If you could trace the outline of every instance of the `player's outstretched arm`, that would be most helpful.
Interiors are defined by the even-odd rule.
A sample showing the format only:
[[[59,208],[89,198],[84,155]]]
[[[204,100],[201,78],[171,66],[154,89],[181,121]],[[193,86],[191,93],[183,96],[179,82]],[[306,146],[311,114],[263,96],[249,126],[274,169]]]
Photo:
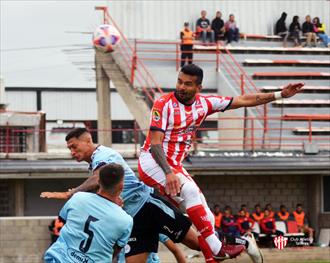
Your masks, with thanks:
[[[279,98],[289,98],[300,92],[302,88],[304,85],[304,83],[291,83],[293,84],[289,84],[282,89],[282,91],[271,93],[261,93],[249,94],[238,96],[233,98],[232,104],[230,105],[229,109],[235,109],[243,107],[251,107],[260,105],[268,103],[273,101]]]
[[[77,187],[65,192],[42,192],[40,195],[41,198],[58,199],[69,199],[74,193],[79,192],[87,192],[95,190],[98,188],[99,173],[99,169],[98,169],[94,171],[93,170],[93,175],[85,180],[82,184]]]
[[[173,241],[169,239],[164,243],[167,248],[172,252],[176,259],[177,263],[187,263],[185,256],[183,252]]]

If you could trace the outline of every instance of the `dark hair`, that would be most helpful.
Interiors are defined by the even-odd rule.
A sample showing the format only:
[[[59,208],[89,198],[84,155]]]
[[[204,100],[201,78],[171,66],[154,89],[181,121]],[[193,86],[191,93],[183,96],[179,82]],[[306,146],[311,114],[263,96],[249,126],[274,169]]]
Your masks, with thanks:
[[[282,204],[280,205],[280,209],[285,208],[286,208],[286,206]]]
[[[106,190],[113,190],[116,185],[123,179],[124,175],[124,170],[122,166],[118,164],[114,163],[110,163],[110,164],[105,165],[100,169],[99,176],[100,185]]]
[[[242,204],[241,206],[241,210],[243,207],[247,207],[247,205],[246,204]]]
[[[296,15],[294,16],[293,17],[292,23],[298,23],[299,16]]]
[[[261,209],[261,205],[260,204],[256,204],[255,207],[255,208],[260,207]]]
[[[87,133],[89,133],[87,129],[85,128],[76,128],[72,130],[66,135],[65,140],[68,141],[72,138],[79,138],[82,134]]]
[[[216,204],[212,207],[215,209],[216,208],[220,208],[220,205],[218,204]]]
[[[198,66],[194,64],[189,64],[182,67],[181,72],[182,72],[187,75],[194,76],[196,76],[197,77],[196,84],[199,85],[202,83],[203,77],[203,70]]]
[[[321,25],[319,17],[316,17],[312,20],[316,20],[316,26],[318,27],[322,26]]]
[[[304,206],[300,203],[299,203],[295,206],[297,207],[301,207]]]

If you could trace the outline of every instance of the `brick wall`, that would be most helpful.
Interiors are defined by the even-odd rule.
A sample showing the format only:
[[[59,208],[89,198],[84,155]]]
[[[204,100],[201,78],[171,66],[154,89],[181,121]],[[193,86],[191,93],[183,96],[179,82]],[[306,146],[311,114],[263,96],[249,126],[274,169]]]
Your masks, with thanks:
[[[5,217],[0,219],[0,263],[36,263],[43,262],[42,257],[44,252],[50,244],[50,235],[48,230],[48,226],[54,217]]]
[[[272,175],[274,176],[266,175],[241,175],[207,176],[197,176],[193,177],[203,192],[211,208],[215,203],[220,204],[221,208],[228,204],[233,208],[235,213],[239,209],[241,204],[246,204],[249,210],[253,209],[255,204],[260,203],[263,209],[266,203],[271,203],[274,210],[278,210],[280,205],[282,204],[286,205],[289,210],[295,209],[297,203],[301,203],[305,205],[305,209],[307,209],[307,183],[306,176],[298,175]]]

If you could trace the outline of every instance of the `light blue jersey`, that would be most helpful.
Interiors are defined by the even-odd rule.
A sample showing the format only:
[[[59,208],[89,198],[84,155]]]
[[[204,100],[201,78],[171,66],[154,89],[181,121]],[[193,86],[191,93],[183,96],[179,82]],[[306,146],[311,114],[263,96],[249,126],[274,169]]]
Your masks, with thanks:
[[[147,263],[159,263],[161,262],[159,257],[157,253],[150,253],[147,259]],[[159,234],[159,241],[163,243],[164,245],[165,243],[165,242],[169,240],[169,236],[168,238],[167,236],[163,234]]]
[[[124,169],[125,173],[124,178],[124,188],[122,192],[121,196],[124,201],[124,205],[123,209],[130,215],[133,217],[150,198],[150,194],[153,189],[147,186],[136,177],[132,169],[128,165],[121,155],[117,152],[110,148],[101,145],[97,147],[97,148],[92,155],[91,159],[90,168],[93,171],[103,165],[103,164],[114,163],[120,164]]]
[[[121,207],[101,196],[93,193],[82,192],[78,192],[68,201],[61,210],[59,216],[66,222],[62,228],[58,239],[45,253],[44,259],[46,263],[52,263],[56,262],[67,263],[108,263],[112,261],[114,246],[124,247],[127,243],[133,226],[133,219]]]

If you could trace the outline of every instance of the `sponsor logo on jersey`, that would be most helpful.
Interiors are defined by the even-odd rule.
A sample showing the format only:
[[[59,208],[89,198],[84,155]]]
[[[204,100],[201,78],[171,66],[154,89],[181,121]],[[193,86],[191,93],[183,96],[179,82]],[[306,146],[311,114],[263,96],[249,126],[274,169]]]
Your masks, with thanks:
[[[159,111],[155,110],[154,109],[152,116],[153,114],[153,120],[155,121],[159,121],[160,120],[160,116],[161,116]]]
[[[79,251],[75,250],[71,248],[70,247],[67,251],[67,253],[71,260],[75,263],[96,263],[92,259],[83,253]]]

